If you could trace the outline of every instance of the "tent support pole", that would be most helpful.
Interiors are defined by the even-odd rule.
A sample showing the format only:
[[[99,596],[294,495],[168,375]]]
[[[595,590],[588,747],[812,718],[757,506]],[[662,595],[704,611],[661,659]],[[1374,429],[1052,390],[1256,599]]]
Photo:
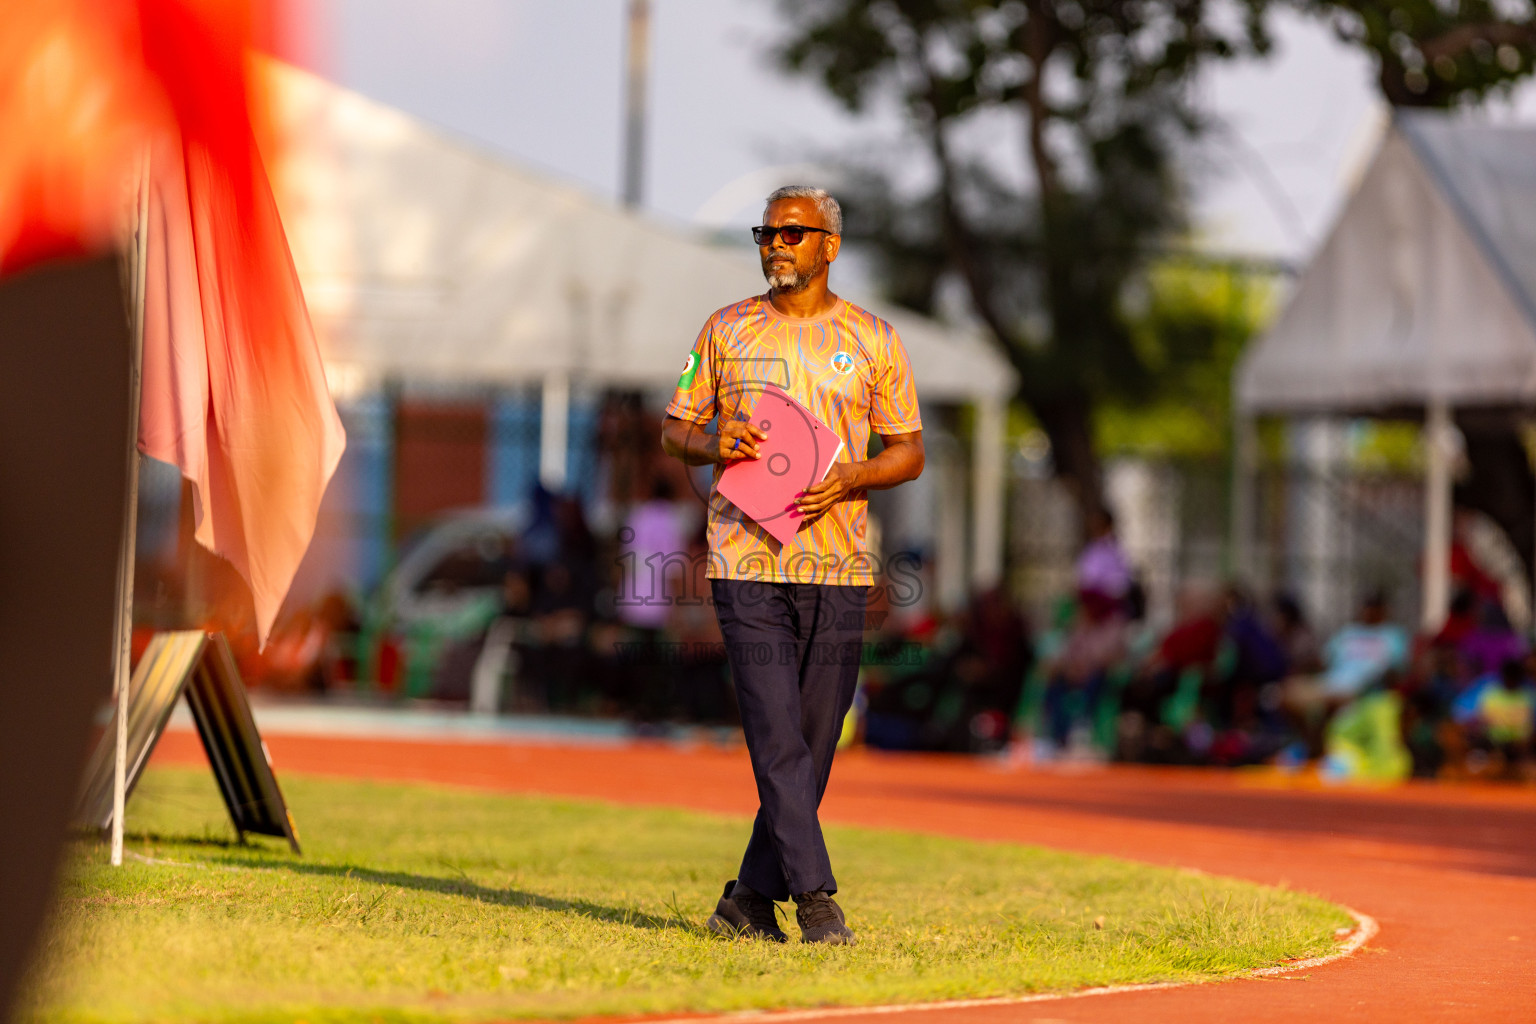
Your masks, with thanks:
[[[945,409],[943,424],[930,440],[934,466],[938,475],[935,490],[935,531],[934,572],[935,600],[932,605],[945,615],[959,611],[965,603],[967,577],[964,564],[966,554],[964,509],[961,503],[949,499],[955,494],[965,494],[966,482],[963,466],[963,448],[949,428],[952,424],[951,409]]]
[[[1422,626],[1427,633],[1435,633],[1444,622],[1450,599],[1450,554],[1452,531],[1452,423],[1450,406],[1444,399],[1433,398],[1427,405],[1423,444],[1426,458],[1425,491],[1425,527]]]
[[[551,492],[563,492],[566,482],[570,387],[569,376],[559,371],[546,375],[542,387],[539,478],[542,485]]]
[[[1250,584],[1256,584],[1255,533],[1255,492],[1257,468],[1257,437],[1255,417],[1240,410],[1234,412],[1231,516],[1230,523],[1230,570],[1233,576]]]
[[[130,696],[133,590],[135,570],[139,460],[138,444],[147,267],[147,243],[149,187],[147,156],[142,164],[132,260],[133,289],[132,322],[130,333],[128,418],[125,451],[125,491],[116,585],[116,619],[114,623],[113,674],[116,702],[110,861],[112,866],[121,866],[123,858],[128,720]]]
[[[1005,402],[997,396],[988,396],[975,402],[975,427],[973,436],[972,585],[977,592],[988,590],[1002,581],[1005,497],[1004,488],[1004,455],[1007,409]]]

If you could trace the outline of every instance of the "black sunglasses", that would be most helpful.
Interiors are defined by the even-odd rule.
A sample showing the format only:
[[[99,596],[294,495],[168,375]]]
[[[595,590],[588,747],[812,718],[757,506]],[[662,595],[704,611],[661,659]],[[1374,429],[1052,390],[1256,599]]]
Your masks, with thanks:
[[[781,236],[787,245],[797,245],[804,239],[806,232],[819,232],[831,234],[831,230],[797,225],[787,225],[782,227],[762,226],[753,227],[751,231],[756,244],[763,246],[771,245],[776,235]]]

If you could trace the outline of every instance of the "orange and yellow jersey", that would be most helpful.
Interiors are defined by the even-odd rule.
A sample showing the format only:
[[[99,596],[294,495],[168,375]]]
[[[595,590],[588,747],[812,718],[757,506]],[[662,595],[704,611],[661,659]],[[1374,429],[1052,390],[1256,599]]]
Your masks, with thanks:
[[[867,456],[871,431],[885,435],[919,431],[921,424],[913,376],[902,342],[889,323],[842,299],[825,315],[799,319],[778,313],[763,294],[721,309],[708,319],[689,354],[667,414],[703,427],[716,418],[743,418],[750,413],[764,384],[780,386],[838,434],[844,443],[839,462],[863,461]],[[876,567],[866,543],[867,492],[854,490],[815,521],[801,527],[791,542],[783,545],[716,490],[722,467],[715,466],[708,511],[709,578],[851,585],[871,585]]]

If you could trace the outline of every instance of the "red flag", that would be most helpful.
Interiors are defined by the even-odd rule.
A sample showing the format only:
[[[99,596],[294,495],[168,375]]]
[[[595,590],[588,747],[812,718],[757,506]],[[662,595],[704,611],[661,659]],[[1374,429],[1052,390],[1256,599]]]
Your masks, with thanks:
[[[13,271],[43,259],[109,251],[115,244],[123,206],[125,182],[131,189],[131,172],[148,134],[165,121],[164,111],[143,67],[136,7],[127,1],[98,3],[87,0],[12,0],[0,20],[0,137],[6,141],[0,147],[0,272]]]
[[[264,644],[314,530],[319,504],[345,444],[268,180],[256,146],[246,76],[259,9],[239,0],[119,0],[117,4],[43,0],[32,33],[31,68],[45,65],[48,47],[64,46],[99,59],[95,67],[76,59],[68,71],[81,99],[62,113],[107,130],[92,144],[47,128],[22,104],[0,104],[0,115],[27,116],[44,160],[17,159],[9,176],[0,164],[0,209],[14,196],[21,212],[8,236],[0,222],[0,267],[102,245],[128,182],[148,151],[150,189],[140,450],[177,466],[193,485],[197,540],[235,565],[252,589],[259,641]],[[62,199],[47,192],[48,172],[63,168],[71,185]],[[110,117],[95,113],[89,103],[114,95]],[[36,73],[0,70],[0,84]]]

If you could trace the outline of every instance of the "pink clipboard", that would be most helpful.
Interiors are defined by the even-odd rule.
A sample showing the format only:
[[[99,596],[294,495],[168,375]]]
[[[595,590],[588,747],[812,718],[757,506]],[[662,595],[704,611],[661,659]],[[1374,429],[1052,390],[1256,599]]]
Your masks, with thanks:
[[[716,490],[783,544],[790,542],[804,521],[794,503],[798,494],[822,481],[845,447],[842,439],[798,401],[777,386],[765,384],[750,415],[752,422],[768,434],[768,439],[758,444],[760,458],[736,461],[722,471]]]

